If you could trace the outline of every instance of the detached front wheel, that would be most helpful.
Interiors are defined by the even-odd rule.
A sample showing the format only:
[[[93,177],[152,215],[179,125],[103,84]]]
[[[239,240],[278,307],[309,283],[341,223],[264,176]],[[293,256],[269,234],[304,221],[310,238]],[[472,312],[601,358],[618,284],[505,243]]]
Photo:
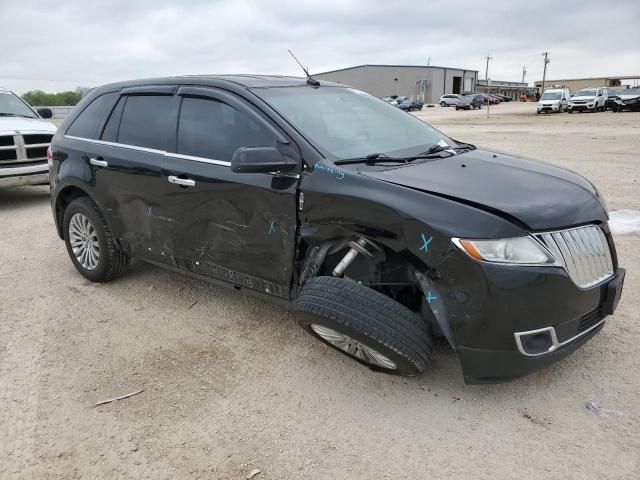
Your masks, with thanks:
[[[294,308],[300,315],[299,323],[305,330],[333,348],[349,356],[372,369],[402,376],[414,376],[424,372],[429,364],[432,347],[432,339],[424,320],[406,307],[381,293],[350,280],[333,277],[313,277],[306,282],[294,304]]]

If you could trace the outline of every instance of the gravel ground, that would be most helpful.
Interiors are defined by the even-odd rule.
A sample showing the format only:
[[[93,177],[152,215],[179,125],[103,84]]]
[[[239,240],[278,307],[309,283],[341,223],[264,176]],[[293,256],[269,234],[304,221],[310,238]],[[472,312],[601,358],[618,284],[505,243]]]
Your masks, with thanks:
[[[640,467],[640,313],[640,261],[639,236],[616,237],[621,264],[628,269],[625,292],[616,315],[609,319],[603,331],[579,351],[554,366],[507,384],[488,386],[465,386],[455,355],[442,342],[436,346],[433,367],[420,378],[404,379],[372,372],[312,339],[296,325],[294,316],[282,307],[136,262],[124,277],[110,284],[91,284],[74,271],[62,242],[56,237],[46,187],[0,190],[0,457],[0,478],[245,478],[254,468],[261,471],[256,480],[300,478],[619,479],[638,478]],[[416,114],[456,138],[480,145],[546,160],[586,175],[602,190],[610,209],[640,209],[638,154],[640,147],[640,113],[563,114],[536,116],[534,104],[506,104],[492,108],[490,120],[483,112],[462,112],[436,107]],[[94,402],[141,389],[142,394],[95,408]],[[599,416],[584,407],[588,400],[621,413]]]

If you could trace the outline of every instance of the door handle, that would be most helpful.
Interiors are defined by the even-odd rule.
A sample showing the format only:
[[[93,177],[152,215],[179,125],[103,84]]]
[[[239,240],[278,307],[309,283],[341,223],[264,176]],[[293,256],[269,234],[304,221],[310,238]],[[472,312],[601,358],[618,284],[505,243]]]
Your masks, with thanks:
[[[195,186],[196,182],[192,179],[188,179],[180,178],[176,176],[169,176],[168,179],[169,183],[170,183],[182,186],[191,187]]]
[[[99,157],[97,158],[91,158],[89,159],[89,163],[95,166],[104,167],[108,167],[108,162],[103,160],[103,159]]]

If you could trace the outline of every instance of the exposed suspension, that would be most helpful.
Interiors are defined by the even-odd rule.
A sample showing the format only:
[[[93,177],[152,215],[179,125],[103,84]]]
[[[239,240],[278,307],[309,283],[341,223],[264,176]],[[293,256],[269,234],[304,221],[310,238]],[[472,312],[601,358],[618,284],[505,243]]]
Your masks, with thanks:
[[[369,258],[373,258],[373,254],[369,251],[368,247],[380,251],[380,247],[364,237],[358,237],[355,241],[351,241],[346,244],[351,247],[351,248],[333,270],[332,275],[341,278],[346,270],[356,258],[358,254],[362,254]]]

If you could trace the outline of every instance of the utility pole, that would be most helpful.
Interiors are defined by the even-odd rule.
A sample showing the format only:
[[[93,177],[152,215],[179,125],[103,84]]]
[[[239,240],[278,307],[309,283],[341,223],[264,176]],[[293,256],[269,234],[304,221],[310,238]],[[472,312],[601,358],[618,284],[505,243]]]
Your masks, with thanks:
[[[487,89],[487,94],[489,91],[489,81],[488,72],[489,62],[492,58],[489,54],[484,58],[486,59],[485,80],[486,87]],[[487,100],[487,118],[489,118],[490,112],[490,102],[491,101]]]
[[[485,56],[487,57],[483,57],[486,59],[485,80],[487,83],[488,81],[488,71],[489,61],[493,58],[489,55]]]
[[[524,67],[523,65],[522,74],[522,83],[525,83],[525,77],[527,72],[526,68],[526,64]]]
[[[545,85],[546,77],[547,64],[551,62],[548,58],[549,53],[550,52],[546,51],[541,54],[544,56],[544,68],[543,72],[542,89],[541,94],[544,94]]]

